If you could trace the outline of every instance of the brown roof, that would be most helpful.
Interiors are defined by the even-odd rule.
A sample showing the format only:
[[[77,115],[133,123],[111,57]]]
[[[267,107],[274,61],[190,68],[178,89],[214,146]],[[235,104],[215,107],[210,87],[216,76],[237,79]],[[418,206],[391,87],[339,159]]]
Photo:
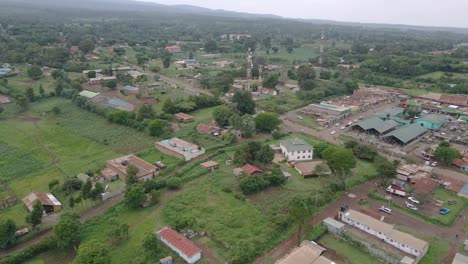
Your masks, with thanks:
[[[425,193],[429,193],[430,192],[436,187],[438,183],[432,179],[430,178],[418,178],[414,180],[414,188],[419,191],[421,191]]]
[[[23,199],[24,204],[28,207],[28,209],[32,211],[34,203],[37,201],[40,201],[42,205],[59,206],[61,206],[61,204],[54,195],[50,193],[40,192],[31,192],[24,198]]]
[[[213,161],[208,161],[206,162],[200,164],[200,165],[205,168],[209,168],[220,165],[217,162]]]
[[[181,113],[177,113],[173,115],[178,119],[180,119],[187,120],[194,119],[194,117],[185,113],[179,112]]]
[[[215,129],[216,128],[212,126],[212,125],[200,123],[201,124],[197,125],[196,130],[201,133],[204,134],[209,134],[213,133]]]
[[[455,159],[454,159],[452,163],[457,166],[460,167],[468,167],[468,162],[462,159],[458,158],[457,158]]]
[[[326,249],[318,245],[312,241],[305,241],[301,243],[301,246],[294,249],[288,254],[281,259],[275,262],[275,264],[330,264],[334,263],[334,262],[320,255]]]
[[[300,162],[295,164],[295,168],[300,171],[300,173],[304,176],[308,176],[313,175],[317,166],[318,165],[324,163],[321,161],[310,161],[308,162]]]
[[[128,166],[128,164],[132,164],[138,168],[139,170],[137,174],[137,177],[141,177],[157,171],[157,167],[132,154],[128,155],[111,160],[106,161],[106,163],[110,164],[110,165],[118,170],[123,173],[126,174],[126,170]],[[127,165],[124,165],[126,161]]]
[[[111,178],[117,175],[117,173],[111,169],[106,167],[107,168],[102,169],[101,172],[102,176],[106,178]]]
[[[442,94],[440,97],[440,101],[450,104],[457,105],[465,106],[468,105],[468,98],[467,96],[459,95],[454,95]]]
[[[247,164],[241,167],[242,171],[249,175],[256,174],[254,173],[259,173],[263,172],[262,170],[255,166],[250,164]]]
[[[362,207],[359,211],[362,213],[374,218],[380,221],[382,220],[382,215],[378,214],[380,213],[370,211],[363,208]]]
[[[196,254],[201,252],[202,250],[198,247],[191,241],[176,231],[168,227],[164,227],[163,229],[158,232],[158,236],[166,241],[190,258],[194,256]]]

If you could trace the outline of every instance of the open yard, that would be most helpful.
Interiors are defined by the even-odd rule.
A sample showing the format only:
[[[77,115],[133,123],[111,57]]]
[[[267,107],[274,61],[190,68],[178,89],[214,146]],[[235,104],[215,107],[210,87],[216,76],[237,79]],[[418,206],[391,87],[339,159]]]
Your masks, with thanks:
[[[349,243],[338,238],[331,234],[325,234],[318,242],[325,246],[326,250],[324,256],[328,257],[334,261],[339,264],[370,264],[381,263],[380,260],[362,251],[362,249],[356,247]]]

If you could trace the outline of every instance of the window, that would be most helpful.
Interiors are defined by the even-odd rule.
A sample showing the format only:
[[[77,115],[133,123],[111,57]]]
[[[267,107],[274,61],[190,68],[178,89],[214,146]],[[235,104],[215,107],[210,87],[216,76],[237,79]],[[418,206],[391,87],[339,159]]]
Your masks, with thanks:
[[[308,158],[311,158],[311,155],[309,155]]]

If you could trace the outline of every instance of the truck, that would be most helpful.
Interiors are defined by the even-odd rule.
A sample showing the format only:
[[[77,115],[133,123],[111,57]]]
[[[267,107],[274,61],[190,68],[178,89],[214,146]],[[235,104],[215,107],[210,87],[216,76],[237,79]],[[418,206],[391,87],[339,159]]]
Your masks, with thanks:
[[[402,197],[406,197],[406,191],[403,189],[395,185],[391,185],[387,187],[386,191],[390,193],[395,194]]]

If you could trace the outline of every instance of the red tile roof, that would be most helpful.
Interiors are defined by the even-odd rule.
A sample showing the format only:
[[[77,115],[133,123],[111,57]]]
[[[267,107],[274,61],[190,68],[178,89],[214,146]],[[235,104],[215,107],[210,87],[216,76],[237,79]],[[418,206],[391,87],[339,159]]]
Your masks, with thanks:
[[[251,175],[257,173],[261,173],[262,171],[262,170],[255,166],[250,164],[247,164],[241,167],[241,168],[246,174]]]
[[[182,112],[174,114],[174,116],[178,119],[189,120],[194,119],[194,117],[185,113]]]
[[[457,166],[461,168],[464,167],[462,168],[468,167],[468,162],[462,159],[461,159],[458,158],[454,159],[452,163]]]
[[[448,95],[444,94],[440,96],[440,101],[447,103],[456,105],[467,106],[468,104],[468,97],[463,95]]]
[[[168,227],[165,227],[157,233],[163,239],[179,250],[184,254],[190,258],[194,256],[196,254],[201,252],[202,250],[198,247],[191,241],[176,231]]]
[[[181,47],[177,45],[172,45],[174,46],[167,46],[164,48],[168,50],[173,49],[181,49]]]
[[[212,126],[207,124],[199,123],[201,124],[197,125],[196,130],[201,133],[204,134],[208,134],[208,135],[212,133],[213,132],[215,128]]]

